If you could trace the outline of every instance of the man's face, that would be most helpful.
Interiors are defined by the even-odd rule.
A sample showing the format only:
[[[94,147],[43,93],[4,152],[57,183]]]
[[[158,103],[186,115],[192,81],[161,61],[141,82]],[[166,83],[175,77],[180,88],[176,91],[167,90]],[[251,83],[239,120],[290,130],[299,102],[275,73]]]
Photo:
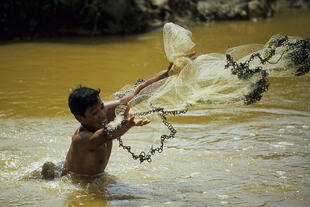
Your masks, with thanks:
[[[97,104],[96,104],[90,107],[87,107],[86,112],[85,110],[85,115],[81,120],[81,124],[86,127],[90,130],[94,130],[95,131],[102,128],[102,126],[106,121],[107,123],[107,116],[106,112],[104,108],[104,104],[98,97],[99,101]]]

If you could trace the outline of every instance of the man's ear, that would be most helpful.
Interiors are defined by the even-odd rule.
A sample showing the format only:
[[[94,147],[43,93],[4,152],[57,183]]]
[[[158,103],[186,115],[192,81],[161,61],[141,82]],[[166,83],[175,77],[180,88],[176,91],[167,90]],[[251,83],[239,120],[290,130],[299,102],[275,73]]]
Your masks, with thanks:
[[[81,115],[75,115],[75,118],[81,123],[83,123],[85,119],[85,117]]]

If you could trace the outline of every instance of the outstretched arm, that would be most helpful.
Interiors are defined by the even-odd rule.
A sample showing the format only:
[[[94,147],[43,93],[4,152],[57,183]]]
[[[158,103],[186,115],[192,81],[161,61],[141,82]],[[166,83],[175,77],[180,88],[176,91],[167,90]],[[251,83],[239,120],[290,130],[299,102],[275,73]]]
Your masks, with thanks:
[[[136,90],[132,93],[127,95],[120,99],[115,101],[105,102],[105,107],[107,111],[108,115],[110,121],[115,119],[115,107],[119,105],[126,104],[136,96],[141,90],[150,85],[169,76],[169,72],[171,69],[173,65],[173,63],[170,63],[166,71],[161,74],[156,76],[156,77],[150,79],[143,83],[138,86]],[[188,54],[188,57],[192,59],[193,61],[195,58],[196,52],[191,52],[193,53]]]
[[[120,99],[120,104],[126,104],[135,96],[143,89],[148,86],[155,82],[156,82],[165,78],[169,76],[169,72],[171,69],[173,65],[172,61],[169,65],[167,70],[163,73],[155,77],[150,79],[143,83],[139,85],[135,91],[133,93],[126,96]],[[193,61],[196,57],[196,52],[194,51],[189,54],[188,53],[188,57],[192,59]]]
[[[120,105],[125,105],[144,88],[152,84],[153,83],[163,79],[169,76],[168,74],[172,67],[173,63],[170,63],[170,64],[167,70],[161,74],[156,76],[157,77],[152,78],[141,84],[140,84],[134,92],[127,95],[118,100],[106,102],[104,104],[106,111],[107,109],[108,120],[110,121],[114,120],[115,116],[115,108]]]
[[[163,73],[146,81],[138,86],[136,90],[132,93],[125,96],[119,100],[120,102],[120,104],[126,104],[135,96],[144,88],[152,84],[153,83],[163,79],[169,76],[168,74],[171,69],[173,65],[173,63],[170,63],[168,69]]]

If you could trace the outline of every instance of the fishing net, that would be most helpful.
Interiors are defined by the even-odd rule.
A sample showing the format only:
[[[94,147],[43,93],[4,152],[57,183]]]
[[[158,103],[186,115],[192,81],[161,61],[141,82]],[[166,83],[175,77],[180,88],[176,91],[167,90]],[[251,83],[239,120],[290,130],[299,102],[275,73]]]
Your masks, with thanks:
[[[152,146],[149,151],[138,154],[133,153],[131,147],[124,145],[122,139],[119,138],[120,146],[127,150],[131,154],[134,159],[139,159],[141,163],[146,160],[151,162],[151,156],[157,152],[162,152],[165,141],[175,136],[176,132],[175,128],[167,120],[167,115],[179,115],[194,107],[205,106],[212,108],[226,105],[239,104],[252,104],[258,101],[262,98],[262,94],[267,91],[269,84],[268,77],[290,76],[294,75],[298,76],[306,74],[310,69],[310,59],[309,54],[310,48],[310,44],[308,39],[278,35],[272,36],[266,44],[254,44],[238,46],[227,50],[225,54],[221,54],[213,53],[200,55],[196,59],[192,60],[188,55],[192,50],[195,45],[191,40],[192,32],[172,23],[166,23],[163,29],[164,48],[168,61],[174,63],[168,77],[152,84],[140,91],[138,95],[130,101],[131,111],[137,117],[145,117],[160,120],[163,124],[162,126],[167,127],[169,133],[160,135],[160,142],[157,148]],[[144,80],[138,79],[135,85],[128,85],[114,95],[119,98],[133,91]],[[160,131],[157,126],[154,130]]]

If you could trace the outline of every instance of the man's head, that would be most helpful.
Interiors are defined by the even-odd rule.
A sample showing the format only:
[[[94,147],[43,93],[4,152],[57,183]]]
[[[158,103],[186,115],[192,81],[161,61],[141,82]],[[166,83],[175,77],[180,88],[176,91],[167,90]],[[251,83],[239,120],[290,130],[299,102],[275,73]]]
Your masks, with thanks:
[[[68,103],[69,107],[72,113],[81,124],[91,130],[97,130],[101,128],[102,124],[106,121],[107,117],[106,118],[106,113],[104,110],[104,106],[99,96],[100,90],[95,90],[90,88],[84,87],[79,87],[75,89],[74,89],[70,95],[69,94]]]

